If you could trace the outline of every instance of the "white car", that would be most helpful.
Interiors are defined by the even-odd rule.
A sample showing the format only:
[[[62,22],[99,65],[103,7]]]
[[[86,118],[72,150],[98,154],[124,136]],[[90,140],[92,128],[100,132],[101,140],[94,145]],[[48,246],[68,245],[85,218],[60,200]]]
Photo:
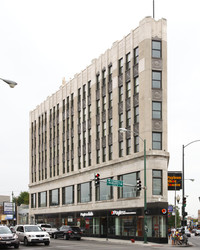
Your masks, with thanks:
[[[18,236],[20,242],[24,242],[24,245],[28,246],[29,244],[34,243],[44,243],[45,245],[49,245],[50,243],[50,237],[48,233],[42,230],[39,226],[35,225],[17,225],[15,228],[17,236]]]

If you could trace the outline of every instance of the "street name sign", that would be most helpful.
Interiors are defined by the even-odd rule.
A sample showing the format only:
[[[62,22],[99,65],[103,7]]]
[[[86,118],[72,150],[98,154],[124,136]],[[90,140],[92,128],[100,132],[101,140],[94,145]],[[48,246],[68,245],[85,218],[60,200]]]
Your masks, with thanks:
[[[123,181],[119,180],[107,179],[107,185],[112,186],[123,187]]]

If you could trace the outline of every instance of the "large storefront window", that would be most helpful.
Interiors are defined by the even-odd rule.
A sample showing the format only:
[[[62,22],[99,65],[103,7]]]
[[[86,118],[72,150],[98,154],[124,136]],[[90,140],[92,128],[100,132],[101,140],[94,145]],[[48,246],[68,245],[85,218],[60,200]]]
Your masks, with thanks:
[[[105,182],[103,182],[101,181],[98,186],[97,185],[95,189],[96,191],[96,201],[98,201],[109,200],[113,198],[113,188],[112,186],[108,186],[106,182],[106,181],[106,179],[104,179]]]
[[[147,219],[147,226],[148,228],[147,237],[159,238],[163,238],[167,237],[167,232],[166,217],[164,216],[148,216]]]
[[[38,206],[41,207],[46,207],[47,205],[47,192],[45,191],[46,192],[42,192],[38,193]]]
[[[74,202],[74,186],[70,186],[62,188],[62,202],[63,206],[65,204],[73,204]]]
[[[140,178],[140,172],[134,172],[129,174],[118,176],[118,180],[122,180],[124,184],[125,185],[123,187],[119,187],[118,190],[118,198],[127,198],[136,197],[140,195],[140,191],[137,191],[136,189],[137,179]],[[128,184],[133,186],[127,186],[125,184]]]
[[[54,206],[59,205],[60,201],[59,196],[60,198],[60,190],[58,189],[53,189],[55,190],[50,190],[49,193],[49,198],[50,206]]]
[[[90,202],[91,200],[92,189],[91,182],[86,182],[88,183],[78,184],[77,187],[77,200],[78,198],[77,202],[80,203]]]

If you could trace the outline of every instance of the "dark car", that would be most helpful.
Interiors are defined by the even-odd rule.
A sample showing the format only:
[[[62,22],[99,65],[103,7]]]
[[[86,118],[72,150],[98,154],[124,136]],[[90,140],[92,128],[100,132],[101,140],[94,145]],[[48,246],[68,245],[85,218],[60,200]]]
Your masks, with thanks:
[[[19,241],[18,236],[14,233],[12,233],[10,229],[6,226],[4,226],[0,225],[0,246],[5,247],[10,246],[14,246],[14,248],[19,248]]]
[[[60,238],[64,238],[66,240],[71,239],[75,239],[80,240],[82,235],[82,232],[80,228],[76,226],[71,226],[63,225],[65,226],[61,226],[58,230],[53,233],[54,240],[55,239]]]

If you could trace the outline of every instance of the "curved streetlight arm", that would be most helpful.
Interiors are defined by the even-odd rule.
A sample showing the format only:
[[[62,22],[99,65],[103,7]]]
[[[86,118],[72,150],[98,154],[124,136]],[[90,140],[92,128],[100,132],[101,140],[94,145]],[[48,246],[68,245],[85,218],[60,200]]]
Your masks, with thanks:
[[[12,88],[14,88],[17,84],[17,83],[11,80],[7,80],[2,78],[0,78],[0,80],[4,81],[6,83]]]
[[[136,132],[135,131],[124,128],[119,128],[119,132],[130,132],[134,134],[135,135],[137,135],[144,143],[144,139]]]
[[[200,140],[195,140],[185,145],[183,145],[184,148],[188,146],[193,143],[198,142],[200,142]]]

